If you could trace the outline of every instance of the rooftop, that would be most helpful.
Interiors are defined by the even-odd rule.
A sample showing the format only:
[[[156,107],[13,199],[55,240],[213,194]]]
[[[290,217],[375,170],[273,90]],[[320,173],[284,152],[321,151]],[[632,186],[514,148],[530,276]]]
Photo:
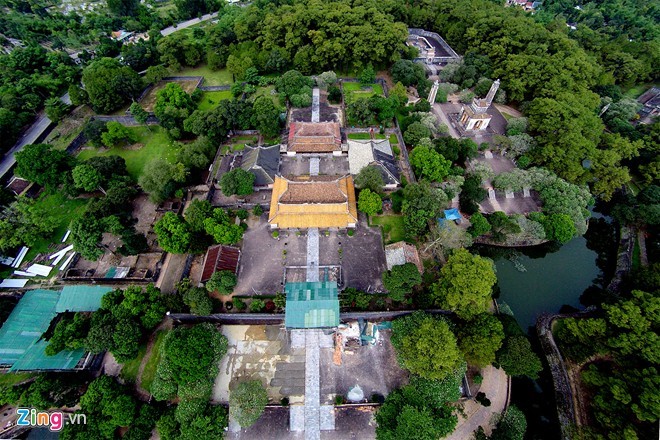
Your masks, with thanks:
[[[357,211],[354,187],[352,177],[348,176],[339,178],[327,176],[300,176],[294,179],[288,179],[277,176],[274,183],[268,222],[280,228],[308,228],[312,227],[323,228],[337,227],[341,228],[352,227],[357,221]]]
[[[201,279],[200,282],[207,282],[215,272],[227,270],[236,273],[240,256],[240,250],[234,247],[221,245],[216,245],[208,248],[204,261]]]
[[[355,176],[365,167],[370,165],[377,166],[380,170],[385,184],[399,184],[400,172],[389,141],[387,138],[380,140],[348,140],[348,156],[350,173]]]
[[[414,245],[401,241],[385,246],[385,250],[387,269],[391,270],[394,266],[401,265],[408,263],[412,263],[416,265],[420,273],[423,273],[423,266],[417,249]]]
[[[337,283],[333,281],[331,282],[303,282],[287,283],[285,287],[286,294],[285,325],[288,328],[311,328],[334,327],[338,326],[339,322],[339,305]]]
[[[280,156],[279,149],[279,145],[267,147],[251,147],[247,146],[243,151],[242,160],[240,167],[244,170],[250,172],[255,175],[254,186],[267,186],[273,184],[275,175],[279,172],[279,162]]]
[[[304,153],[306,152],[315,153],[341,151],[341,135],[339,122],[323,122],[319,123],[303,122],[292,122],[290,125],[288,139],[288,145],[287,149],[291,151]]]

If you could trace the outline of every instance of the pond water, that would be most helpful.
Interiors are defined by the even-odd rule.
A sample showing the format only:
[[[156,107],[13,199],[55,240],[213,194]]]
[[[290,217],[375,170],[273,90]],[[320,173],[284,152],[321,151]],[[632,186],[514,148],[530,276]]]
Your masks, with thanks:
[[[584,290],[589,287],[601,272],[596,263],[597,253],[587,248],[587,240],[579,236],[563,246],[556,252],[548,245],[522,250],[516,259],[519,265],[503,257],[495,258],[498,282],[501,292],[498,301],[508,304],[521,327],[525,329],[534,325],[537,318],[543,312],[558,312],[562,305],[566,304],[577,308],[581,308],[579,299]],[[523,273],[517,267],[527,269]]]

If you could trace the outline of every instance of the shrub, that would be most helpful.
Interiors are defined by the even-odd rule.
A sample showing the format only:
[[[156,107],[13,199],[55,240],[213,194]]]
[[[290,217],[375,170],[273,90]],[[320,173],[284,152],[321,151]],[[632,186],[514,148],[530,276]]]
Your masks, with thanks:
[[[243,209],[239,209],[236,213],[236,216],[242,220],[244,220],[248,218],[249,216],[249,214],[247,210]]]
[[[489,407],[491,404],[491,402],[482,391],[476,394],[475,400],[485,407]]]
[[[354,234],[355,230],[354,229],[350,229],[347,231],[347,235],[350,237],[352,237]]]
[[[330,102],[335,104],[340,102],[341,100],[341,91],[338,86],[334,85],[332,85],[328,87],[328,99]]]
[[[280,404],[285,407],[289,406],[289,399],[288,397],[284,397],[280,400]]]
[[[242,311],[246,309],[246,304],[241,298],[235,297],[233,298],[232,299],[232,303],[234,307],[238,311]]]
[[[276,308],[275,303],[271,300],[270,300],[265,303],[265,308],[266,312],[272,313]]]
[[[273,231],[271,235],[272,235],[273,238],[278,238],[279,236],[279,231],[275,230],[277,231]]]
[[[479,385],[482,384],[483,380],[483,376],[480,375],[482,374],[477,374],[473,377],[473,381],[474,383]]]
[[[264,210],[261,205],[255,205],[252,211],[253,215],[259,217],[263,214]]]
[[[345,403],[345,399],[344,398],[342,395],[336,395],[334,399],[334,404],[337,405],[341,405]]]
[[[249,308],[251,312],[255,313],[262,312],[265,308],[265,304],[263,300],[259,299],[253,299],[250,303]]]

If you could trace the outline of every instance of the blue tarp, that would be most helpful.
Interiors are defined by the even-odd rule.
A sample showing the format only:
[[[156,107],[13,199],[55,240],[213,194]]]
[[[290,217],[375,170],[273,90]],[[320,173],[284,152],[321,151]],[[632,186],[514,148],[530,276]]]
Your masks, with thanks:
[[[457,208],[451,208],[453,209],[444,210],[445,219],[450,220],[461,220],[461,216]]]

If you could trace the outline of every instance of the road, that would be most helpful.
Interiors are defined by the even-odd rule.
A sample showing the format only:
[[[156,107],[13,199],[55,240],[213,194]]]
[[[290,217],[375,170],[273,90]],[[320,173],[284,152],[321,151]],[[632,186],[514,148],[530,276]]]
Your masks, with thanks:
[[[15,163],[15,153],[21,151],[26,145],[33,144],[48,128],[51,125],[52,121],[42,112],[33,124],[23,135],[18,141],[7,153],[0,163],[0,179],[12,168]],[[66,104],[71,105],[71,101],[68,92],[60,98]]]
[[[167,36],[179,30],[187,28],[205,21],[207,21],[217,17],[219,12],[214,12],[216,13],[204,15],[200,18],[194,18],[190,20],[183,22],[177,24],[176,27],[171,26],[160,31],[162,36]]]

